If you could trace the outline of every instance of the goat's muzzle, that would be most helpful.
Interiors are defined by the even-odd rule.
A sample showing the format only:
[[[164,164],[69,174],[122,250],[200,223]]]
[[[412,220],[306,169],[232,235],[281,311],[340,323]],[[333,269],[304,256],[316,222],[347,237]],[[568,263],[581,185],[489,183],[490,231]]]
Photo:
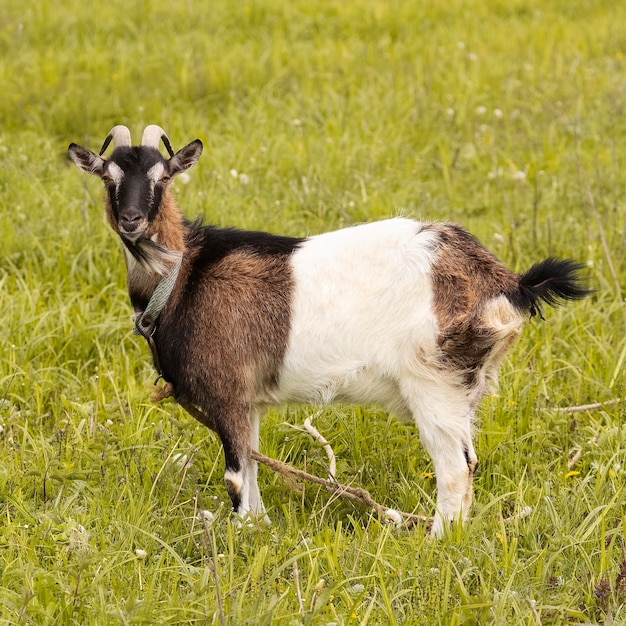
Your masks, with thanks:
[[[140,212],[136,211],[126,212],[119,217],[118,224],[120,235],[130,242],[135,242],[144,236],[148,227],[148,221]]]

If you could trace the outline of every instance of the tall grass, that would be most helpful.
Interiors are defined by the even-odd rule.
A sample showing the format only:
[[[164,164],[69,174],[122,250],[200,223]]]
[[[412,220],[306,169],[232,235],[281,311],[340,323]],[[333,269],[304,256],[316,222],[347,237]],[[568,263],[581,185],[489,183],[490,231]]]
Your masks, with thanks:
[[[626,343],[625,280],[626,7],[614,1],[458,0],[451,2],[308,2],[196,0],[88,3],[4,0],[0,22],[0,362],[0,620],[4,624],[206,623],[239,624],[544,624],[626,622],[624,404],[615,403],[575,414],[554,408],[623,398]],[[176,182],[177,199],[190,217],[201,213],[208,221],[299,236],[399,214],[461,222],[511,267],[520,271],[549,253],[587,262],[595,296],[530,323],[502,369],[500,391],[482,403],[476,445],[481,464],[471,522],[432,542],[420,530],[396,531],[363,511],[308,485],[296,492],[264,468],[259,480],[274,526],[237,530],[228,514],[220,446],[213,435],[172,404],[151,405],[146,388],[154,376],[146,346],[132,335],[119,248],[102,217],[99,185],[68,166],[64,151],[71,140],[96,148],[115,123],[127,123],[136,138],[147,123],[162,124],[177,147],[199,136],[208,147],[189,183]],[[365,486],[379,502],[408,511],[433,512],[433,469],[411,425],[401,424],[374,407],[340,407],[323,410],[316,425],[334,445],[341,480]],[[304,406],[270,410],[261,432],[263,452],[323,475],[321,450],[295,428],[311,411]]]

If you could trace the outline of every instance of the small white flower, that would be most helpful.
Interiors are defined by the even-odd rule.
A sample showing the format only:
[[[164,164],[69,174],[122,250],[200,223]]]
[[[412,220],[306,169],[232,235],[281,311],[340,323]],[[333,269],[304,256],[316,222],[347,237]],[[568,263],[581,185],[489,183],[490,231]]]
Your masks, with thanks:
[[[478,106],[475,111],[477,115],[483,115],[485,114],[487,110],[485,106]]]
[[[518,181],[525,181],[527,176],[525,172],[523,171],[517,170],[519,171],[514,172],[512,176],[513,180]]]
[[[495,108],[493,112],[494,116],[498,119],[502,119],[502,118],[504,114],[502,110],[498,108]]]
[[[145,559],[147,556],[147,551],[143,549],[138,549],[135,549],[135,554],[137,557],[141,559]]]
[[[233,169],[230,170],[230,173],[231,177],[237,179],[239,174],[237,170],[233,168]]]
[[[473,53],[468,53],[467,55],[467,59],[472,62],[476,62],[478,59],[478,58],[477,54]]]
[[[299,118],[295,118],[291,121],[291,125],[295,127],[298,127],[302,126],[302,122]]]
[[[178,175],[178,177],[179,181],[183,184],[187,184],[190,182],[191,178],[190,174],[187,172],[182,172],[182,173]]]
[[[459,50],[464,50],[466,46],[464,42],[460,41],[458,41],[456,45]]]
[[[452,108],[447,108],[446,110],[446,114],[450,117],[454,117],[455,113],[455,110]]]
[[[247,174],[243,173],[242,172],[239,176],[239,181],[244,185],[245,185],[249,184],[250,180],[249,176]]]
[[[207,510],[200,510],[198,513],[198,517],[203,523],[210,524],[214,521],[214,515],[211,511]]]
[[[396,528],[400,527],[402,523],[402,518],[400,514],[397,510],[389,508],[385,512],[385,519],[390,522],[393,523]]]

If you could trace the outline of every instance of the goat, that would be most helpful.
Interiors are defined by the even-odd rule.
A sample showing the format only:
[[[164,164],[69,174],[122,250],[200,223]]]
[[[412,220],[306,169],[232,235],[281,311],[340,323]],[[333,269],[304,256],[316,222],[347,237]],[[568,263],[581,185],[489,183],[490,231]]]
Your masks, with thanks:
[[[157,369],[173,386],[176,400],[202,409],[206,425],[217,432],[224,447],[226,487],[236,514],[266,516],[251,454],[259,445],[259,408],[284,403],[348,403],[377,404],[403,419],[413,419],[436,471],[437,499],[432,535],[441,535],[447,521],[467,518],[472,498],[472,480],[478,464],[471,437],[477,403],[495,383],[500,363],[528,317],[540,313],[540,305],[580,299],[589,293],[583,283],[580,264],[550,257],[520,275],[509,271],[470,234],[456,224],[395,218],[304,238],[207,226],[184,218],[169,189],[172,178],[196,164],[204,147],[198,138],[174,154],[164,130],[152,124],[145,129],[141,145],[132,147],[130,131],[124,126],[113,127],[98,155],[72,142],[68,155],[81,170],[100,177],[104,183],[106,216],[123,244],[130,300],[137,317],[136,328],[151,344]],[[115,148],[108,159],[101,157],[113,138]],[[162,140],[170,156],[166,160],[158,149]]]

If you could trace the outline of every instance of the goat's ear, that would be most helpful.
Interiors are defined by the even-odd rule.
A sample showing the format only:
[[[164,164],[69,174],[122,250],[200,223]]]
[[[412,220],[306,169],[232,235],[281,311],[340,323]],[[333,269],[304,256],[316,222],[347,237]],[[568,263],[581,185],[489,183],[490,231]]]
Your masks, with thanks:
[[[170,176],[174,176],[177,174],[185,171],[191,167],[198,161],[203,149],[203,144],[198,138],[181,149],[169,160]]]
[[[99,176],[103,174],[104,159],[89,150],[74,143],[71,143],[68,149],[68,154],[70,158],[79,168],[88,173]]]

